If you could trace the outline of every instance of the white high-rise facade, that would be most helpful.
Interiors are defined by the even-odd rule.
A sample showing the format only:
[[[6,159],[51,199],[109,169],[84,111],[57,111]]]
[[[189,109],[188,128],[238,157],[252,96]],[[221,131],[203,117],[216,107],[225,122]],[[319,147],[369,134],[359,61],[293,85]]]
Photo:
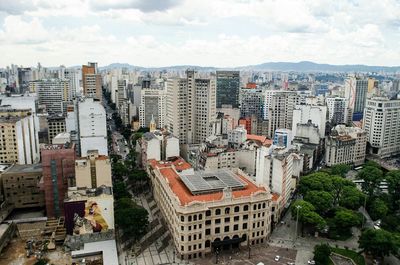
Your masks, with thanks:
[[[335,124],[345,124],[348,122],[348,118],[349,110],[347,107],[347,102],[346,98],[340,97],[327,97],[326,99],[326,103],[328,111],[328,119],[329,121],[334,123]]]
[[[390,100],[386,98],[373,98],[367,100],[366,106],[364,110],[364,118],[363,127],[367,134],[368,141],[370,145],[370,153],[380,156],[382,158],[392,156],[400,153],[400,100]]]
[[[215,77],[207,78],[196,78],[193,69],[186,71],[186,78],[172,78],[167,81],[167,125],[169,130],[180,139],[180,143],[185,144],[193,144],[203,142],[206,138],[212,134],[212,124],[216,119],[216,86]]]
[[[313,125],[318,126],[319,132],[319,137],[324,139],[325,133],[326,120],[327,110],[327,106],[307,105],[297,105],[293,111],[293,117],[292,132],[294,136],[297,136],[297,126],[301,124],[307,124],[310,120]]]
[[[154,88],[146,88],[141,90],[141,103],[139,109],[139,122],[141,127],[149,127],[150,123],[153,118],[158,128],[162,128],[165,126],[166,106],[166,94],[164,89]]]
[[[90,150],[98,150],[99,155],[104,155],[108,156],[107,134],[106,123],[106,112],[103,106],[100,101],[97,101],[92,98],[87,98],[78,102],[78,119],[80,144],[81,156],[87,156],[87,152]]]
[[[30,86],[32,91],[36,91],[38,96],[38,105],[45,105],[46,109],[49,114],[61,113],[65,113],[67,103],[71,102],[72,98],[72,92],[71,94],[70,84],[69,80],[63,79],[45,79],[41,80],[30,82]]]
[[[268,109],[268,135],[271,139],[277,129],[291,129],[293,121],[293,112],[295,107],[298,103],[299,97],[297,93],[293,91],[268,91],[266,98],[267,105]]]

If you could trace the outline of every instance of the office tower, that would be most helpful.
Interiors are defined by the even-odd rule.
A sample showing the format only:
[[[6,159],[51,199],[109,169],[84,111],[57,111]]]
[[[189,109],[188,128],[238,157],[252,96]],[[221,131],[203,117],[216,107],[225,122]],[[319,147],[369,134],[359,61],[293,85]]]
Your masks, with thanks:
[[[247,118],[252,116],[253,115],[257,115],[255,116],[259,119],[264,119],[264,99],[265,99],[263,91],[260,89],[250,89],[244,88],[240,90],[240,116],[243,118]]]
[[[166,94],[164,89],[154,88],[144,88],[141,92],[141,103],[139,109],[139,121],[141,127],[148,127],[153,117],[158,128],[163,128],[165,123],[166,107]]]
[[[1,126],[0,135],[0,163],[33,164],[39,162],[39,146],[38,133],[35,124],[35,118],[30,109],[13,109],[7,106],[0,106],[0,128]]]
[[[112,76],[111,78],[110,87],[111,98],[111,102],[116,104],[117,100],[118,83],[118,78],[116,76]]]
[[[367,96],[368,88],[368,79],[363,79],[359,77],[350,77],[345,80],[345,97],[347,101],[348,106],[351,110],[352,114],[352,121],[360,121],[363,117],[363,112]]]
[[[297,136],[297,126],[301,124],[306,124],[310,121],[318,127],[319,131],[319,137],[324,139],[325,135],[325,130],[327,110],[327,106],[305,105],[297,105],[293,111],[293,119],[292,128],[293,136]]]
[[[121,118],[124,125],[129,125],[130,121],[130,114],[129,112],[130,102],[127,97],[126,88],[126,80],[118,80],[117,85],[118,83],[117,98],[117,106],[118,112]]]
[[[328,111],[328,121],[334,124],[346,124],[348,121],[349,110],[347,106],[348,106],[346,99],[342,97],[327,97],[326,99],[326,103]]]
[[[18,93],[22,94],[29,90],[29,82],[33,80],[32,77],[32,69],[30,68],[24,68],[22,67],[17,69],[18,73],[17,85]]]
[[[223,105],[229,105],[233,108],[239,108],[239,101],[240,79],[240,71],[216,71],[216,107],[221,109]]]
[[[43,172],[43,187],[45,195],[46,212],[48,218],[59,217],[64,216],[64,200],[68,187],[68,183],[71,183],[75,177],[75,145],[70,143],[54,145],[45,145],[41,150],[41,157]]]
[[[274,132],[278,129],[284,129],[282,128],[290,129],[292,128],[293,116],[293,111],[298,102],[299,97],[297,93],[293,91],[274,91],[271,93],[270,100],[267,105],[268,109],[268,136],[272,139]]]
[[[96,188],[104,185],[108,187],[112,187],[111,170],[111,162],[107,156],[99,155],[97,150],[92,151],[88,151],[86,157],[77,158],[75,161],[75,183],[77,188]]]
[[[65,113],[67,104],[71,103],[72,97],[69,80],[64,79],[42,79],[44,80],[39,80],[31,82],[30,84],[33,90],[37,92],[38,98],[38,105],[44,105],[47,112],[51,114]]]
[[[338,125],[333,128],[330,135],[326,138],[325,147],[325,160],[327,166],[331,166],[339,164],[354,164],[355,166],[362,165],[365,159],[367,142],[367,136],[366,132],[362,129],[357,127],[347,127],[344,125]]]
[[[369,153],[376,155],[382,158],[389,157],[400,153],[400,100],[391,100],[384,98],[375,97],[367,100],[366,106],[364,112],[364,117],[363,128],[367,133],[368,142],[370,146]]]
[[[1,179],[4,191],[4,196],[7,203],[13,204],[15,208],[19,208],[42,207],[45,205],[43,192],[40,192],[39,184],[41,180],[42,176],[42,168],[41,164],[21,165],[14,164],[5,171],[1,173]]]
[[[151,160],[148,172],[153,182],[153,190],[154,198],[159,207],[162,214],[167,223],[167,227],[171,233],[177,254],[182,259],[195,259],[210,255],[215,249],[223,246],[227,248],[246,246],[265,243],[271,232],[271,194],[267,188],[257,185],[239,169],[233,171],[222,169],[216,170],[196,171],[186,162],[182,158],[171,161],[159,161]],[[199,207],[192,207],[195,203]]]
[[[399,92],[400,90],[400,79],[395,79],[397,80],[393,80],[392,85],[391,91]]]
[[[216,118],[216,91],[215,78],[205,79],[195,77],[195,71],[191,70],[186,70],[186,78],[176,78],[168,79],[167,84],[167,126],[170,131],[179,138],[181,144],[191,144],[203,142],[206,138],[212,134],[212,125]]]
[[[53,138],[59,134],[60,133],[66,132],[66,126],[65,117],[63,116],[53,115],[55,116],[50,116],[47,118],[48,128],[48,143],[51,144],[52,144],[53,140]]]
[[[87,156],[89,150],[98,150],[99,155],[103,155],[108,156],[107,134],[106,123],[106,113],[104,108],[100,101],[95,100],[92,98],[86,98],[78,102],[78,120],[79,130],[80,148],[80,152],[81,156]]]
[[[88,63],[88,65],[83,65],[82,68],[82,76],[83,92],[84,96],[89,97],[91,97],[101,101],[102,99],[102,78],[100,73],[98,73],[97,68],[97,63]]]
[[[69,68],[70,69],[65,69],[64,72],[65,79],[69,80],[69,85],[70,89],[71,97],[74,98],[78,95],[80,95],[80,80],[79,75],[80,75],[79,71],[75,69]]]

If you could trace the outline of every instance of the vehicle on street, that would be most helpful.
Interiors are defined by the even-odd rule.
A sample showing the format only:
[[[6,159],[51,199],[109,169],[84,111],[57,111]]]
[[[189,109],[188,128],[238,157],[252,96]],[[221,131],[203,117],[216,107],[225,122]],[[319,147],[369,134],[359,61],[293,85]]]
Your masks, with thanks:
[[[281,257],[279,255],[275,256],[275,260],[274,258],[275,261],[279,261]]]
[[[314,260],[308,260],[308,264],[311,265],[315,265],[316,264]]]

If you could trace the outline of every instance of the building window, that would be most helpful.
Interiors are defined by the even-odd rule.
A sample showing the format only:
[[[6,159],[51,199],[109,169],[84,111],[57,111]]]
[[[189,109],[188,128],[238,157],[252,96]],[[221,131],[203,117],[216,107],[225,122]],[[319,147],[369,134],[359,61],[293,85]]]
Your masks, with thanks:
[[[210,235],[211,231],[210,233],[210,229],[206,229],[205,233],[206,235]]]
[[[184,222],[184,216],[181,216],[181,222]]]
[[[215,219],[215,224],[220,224],[221,223],[221,219],[217,218],[219,219]]]
[[[199,214],[199,218],[197,219],[202,220],[202,214]]]
[[[248,211],[249,206],[247,205],[246,204],[243,208],[243,211]]]
[[[192,217],[190,216],[188,216],[188,222],[191,222],[192,221]]]
[[[220,229],[221,228],[217,227],[215,229],[215,234],[216,234],[220,233]]]
[[[243,220],[247,220],[248,219],[248,215],[246,214],[247,215],[243,215]]]
[[[206,212],[206,216],[211,216],[211,210],[207,210]]]
[[[239,212],[239,206],[235,206],[234,211],[235,212]]]
[[[221,210],[220,209],[216,209],[215,211],[215,215],[220,215],[221,214]]]
[[[255,203],[253,206],[253,210],[256,210],[257,209],[257,205]]]
[[[225,226],[224,228],[224,232],[229,232],[229,226]]]
[[[243,223],[242,228],[243,229],[247,229],[248,226],[247,223]]]
[[[230,212],[230,208],[228,207],[226,208],[225,209],[225,214],[229,214]]]
[[[211,220],[206,220],[205,224],[207,225],[211,225]]]
[[[230,222],[230,218],[228,217],[227,217],[224,219],[225,223],[229,223]]]
[[[181,236],[181,241],[184,241],[184,236]]]
[[[234,216],[234,221],[239,221],[239,216]]]

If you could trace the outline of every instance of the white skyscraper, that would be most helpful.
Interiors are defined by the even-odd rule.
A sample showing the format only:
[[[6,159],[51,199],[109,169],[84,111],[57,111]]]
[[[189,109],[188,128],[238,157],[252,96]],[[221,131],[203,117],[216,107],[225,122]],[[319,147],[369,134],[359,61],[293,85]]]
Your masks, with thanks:
[[[141,103],[139,109],[139,121],[141,127],[149,127],[151,121],[153,116],[158,128],[163,128],[165,123],[166,95],[164,89],[154,88],[146,88],[141,90]]]
[[[186,78],[173,78],[168,80],[167,85],[167,125],[170,131],[180,139],[180,143],[185,144],[202,143],[206,138],[212,134],[212,124],[216,117],[216,86],[215,77],[209,78],[196,78],[194,70],[186,70]]]
[[[326,103],[328,110],[328,120],[336,124],[344,124],[348,122],[348,118],[349,110],[347,107],[347,101],[345,98],[339,97],[327,97],[326,99]]]
[[[380,156],[382,158],[392,156],[400,153],[400,100],[390,100],[386,98],[373,98],[367,100],[366,106],[364,110],[364,118],[363,127],[367,134],[367,138],[370,145],[370,153]]]
[[[97,101],[92,98],[87,98],[78,102],[79,133],[81,156],[87,156],[87,152],[90,150],[98,150],[99,155],[108,155],[107,135],[106,122],[106,112],[103,106],[100,101]]]
[[[294,136],[298,135],[297,134],[297,126],[300,124],[307,124],[311,119],[311,123],[317,125],[319,130],[319,134],[320,138],[324,138],[325,134],[327,108],[326,106],[308,105],[297,105],[293,111],[293,118],[292,131]]]

